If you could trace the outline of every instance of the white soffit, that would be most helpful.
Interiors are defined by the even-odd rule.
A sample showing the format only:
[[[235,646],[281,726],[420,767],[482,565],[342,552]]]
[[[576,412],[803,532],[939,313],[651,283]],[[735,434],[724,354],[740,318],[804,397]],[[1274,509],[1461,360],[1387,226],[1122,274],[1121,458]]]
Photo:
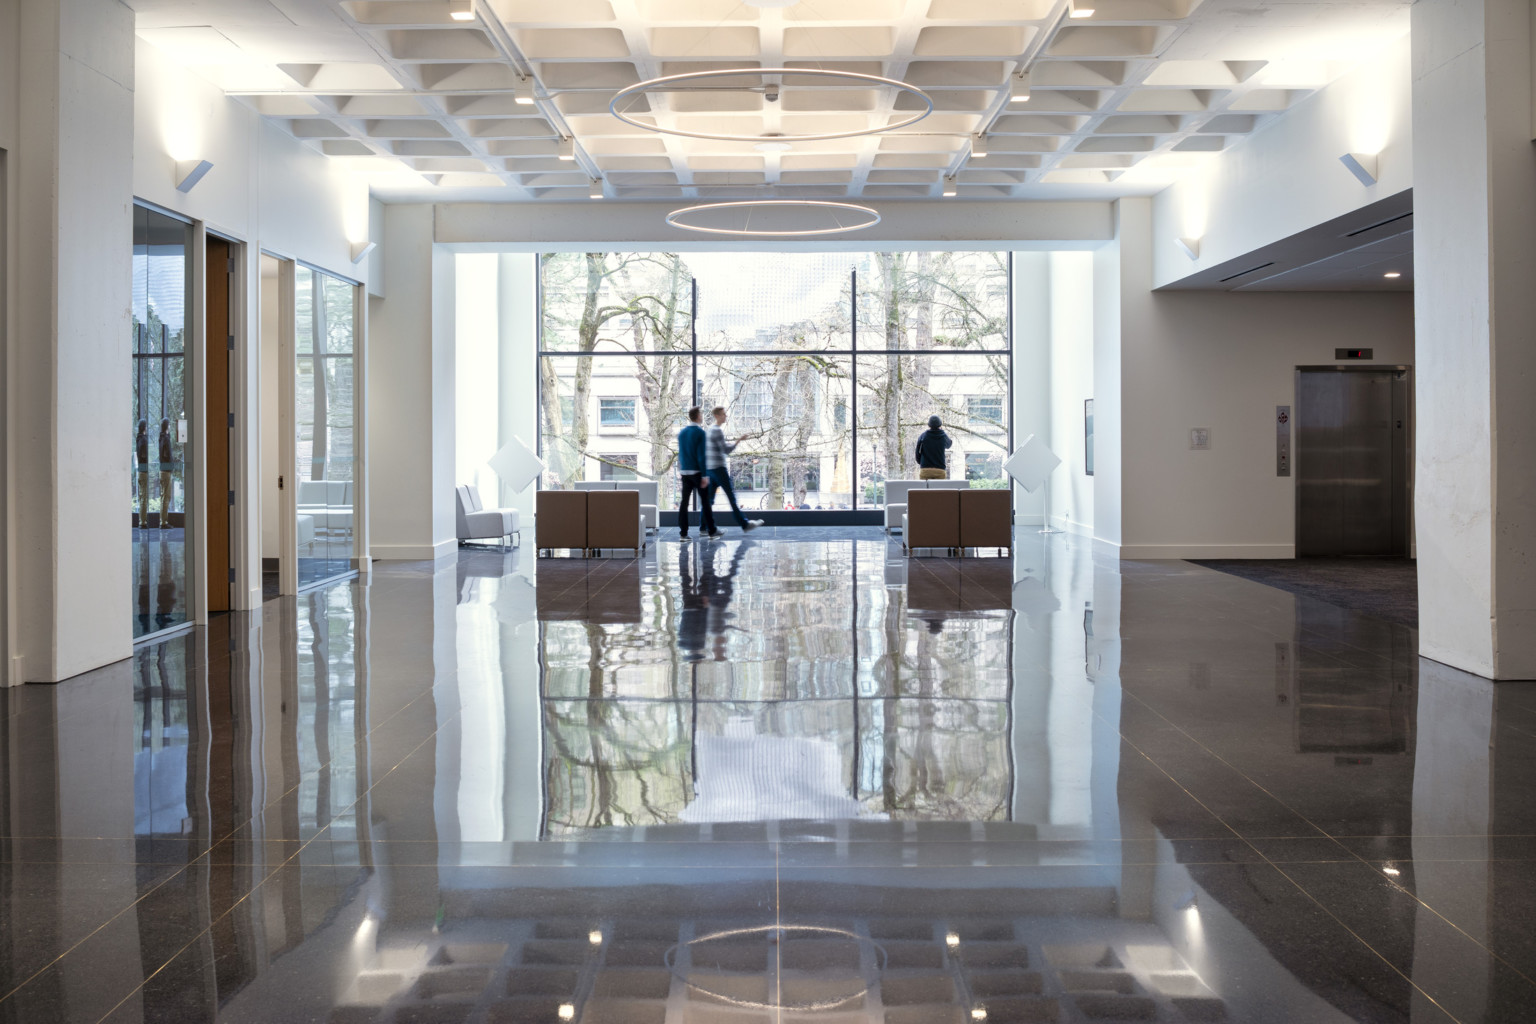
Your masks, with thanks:
[[[472,21],[455,20],[450,0],[130,0],[144,41],[244,102],[316,150],[351,164],[383,199],[451,201],[582,200],[593,176],[605,178],[611,198],[664,202],[739,198],[934,199],[954,175],[959,199],[1103,199],[1154,192],[1256,131],[1407,30],[1408,0],[1331,0],[1326,4],[1263,0],[1097,0],[1092,18],[1066,19],[1067,0],[802,0],[784,8],[756,8],[734,0],[472,0]],[[612,118],[607,103],[618,89],[656,76],[718,68],[779,66],[842,69],[910,81],[934,99],[934,114],[903,131],[756,152],[750,144],[715,142],[653,133]],[[833,132],[883,126],[909,117],[917,98],[864,83],[808,78],[786,82],[776,103],[757,90],[708,88],[652,94],[630,111],[683,130],[743,134]],[[1027,63],[1033,76],[1029,101],[1009,104],[1009,77]],[[970,135],[989,128],[985,157],[970,156]],[[577,162],[560,160],[560,136],[576,138]]]

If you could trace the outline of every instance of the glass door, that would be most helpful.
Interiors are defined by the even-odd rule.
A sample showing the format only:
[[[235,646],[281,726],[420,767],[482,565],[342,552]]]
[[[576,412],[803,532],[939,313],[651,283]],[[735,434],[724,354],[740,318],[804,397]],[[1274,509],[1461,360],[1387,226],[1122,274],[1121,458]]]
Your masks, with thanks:
[[[134,471],[131,498],[135,639],[185,624],[192,619],[191,495],[186,470],[191,458],[187,362],[188,313],[191,308],[190,223],[138,206],[134,208],[133,249],[132,371],[133,415],[128,427]]]
[[[355,495],[355,403],[354,380],[355,357],[356,285],[305,266],[295,267],[295,323],[296,527],[298,584],[301,588],[354,572]]]

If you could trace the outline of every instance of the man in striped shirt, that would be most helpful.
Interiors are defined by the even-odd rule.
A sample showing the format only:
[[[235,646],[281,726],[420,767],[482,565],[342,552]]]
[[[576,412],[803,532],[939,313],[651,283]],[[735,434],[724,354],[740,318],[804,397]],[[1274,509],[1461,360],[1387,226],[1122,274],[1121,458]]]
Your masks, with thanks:
[[[747,520],[741,511],[734,493],[729,468],[728,458],[739,442],[733,443],[727,442],[723,430],[727,417],[725,407],[717,406],[712,409],[713,425],[707,430],[705,450],[705,469],[710,481],[704,499],[706,505],[712,506],[716,489],[723,490],[738,523],[744,531],[751,531],[762,525],[762,520]],[[721,531],[715,529],[709,536],[721,537]]]

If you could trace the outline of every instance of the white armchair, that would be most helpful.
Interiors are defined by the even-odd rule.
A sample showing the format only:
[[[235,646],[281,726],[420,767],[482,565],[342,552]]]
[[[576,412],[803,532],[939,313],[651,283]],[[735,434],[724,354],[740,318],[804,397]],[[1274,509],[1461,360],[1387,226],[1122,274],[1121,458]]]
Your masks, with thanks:
[[[509,537],[514,538],[514,545],[520,542],[520,516],[516,509],[486,509],[482,507],[477,489],[470,485],[461,485],[456,488],[456,518],[458,539],[462,542],[469,540],[494,539],[502,543]]]

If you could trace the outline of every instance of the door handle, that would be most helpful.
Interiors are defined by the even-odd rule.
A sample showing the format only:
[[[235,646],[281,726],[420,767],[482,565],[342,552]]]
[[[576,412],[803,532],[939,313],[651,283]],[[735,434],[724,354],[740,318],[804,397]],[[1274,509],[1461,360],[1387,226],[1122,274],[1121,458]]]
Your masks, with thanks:
[[[279,490],[283,490],[284,486],[284,479],[283,475],[279,475],[278,484]]]

